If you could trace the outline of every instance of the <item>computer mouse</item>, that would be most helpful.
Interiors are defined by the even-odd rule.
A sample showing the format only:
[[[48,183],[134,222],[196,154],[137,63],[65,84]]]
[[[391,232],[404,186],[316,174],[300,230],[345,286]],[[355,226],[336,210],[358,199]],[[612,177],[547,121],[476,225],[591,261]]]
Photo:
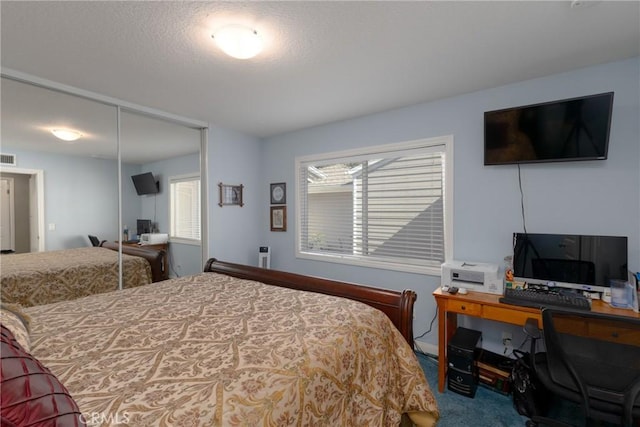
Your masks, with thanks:
[[[468,293],[467,289],[465,288],[459,288],[458,291],[458,293],[464,295]]]

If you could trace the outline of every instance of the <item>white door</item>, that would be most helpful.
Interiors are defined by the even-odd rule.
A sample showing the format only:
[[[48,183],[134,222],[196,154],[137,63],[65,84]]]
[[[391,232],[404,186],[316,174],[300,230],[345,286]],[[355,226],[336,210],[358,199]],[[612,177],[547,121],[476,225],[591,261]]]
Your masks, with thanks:
[[[39,217],[38,194],[37,174],[31,174],[29,178],[29,216],[30,238],[30,252],[37,252],[41,250],[39,244],[40,236],[39,229]]]
[[[14,183],[13,178],[0,178],[0,246],[2,251],[6,251],[15,250],[15,231],[14,208]]]

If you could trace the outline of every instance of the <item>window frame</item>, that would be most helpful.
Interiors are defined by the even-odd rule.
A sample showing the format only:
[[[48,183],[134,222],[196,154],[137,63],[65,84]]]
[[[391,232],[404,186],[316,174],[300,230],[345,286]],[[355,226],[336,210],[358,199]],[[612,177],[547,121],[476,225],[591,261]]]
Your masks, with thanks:
[[[453,175],[453,134],[435,137],[347,150],[295,157],[295,193],[296,197],[295,246],[295,258],[366,267],[439,276],[441,275],[440,267],[415,265],[378,261],[374,259],[359,258],[337,254],[319,253],[313,253],[302,251],[302,205],[300,174],[300,168],[304,163],[317,162],[339,161],[360,156],[372,156],[405,150],[428,149],[433,147],[442,146],[444,154],[443,211],[444,253],[445,261],[453,259]]]
[[[202,244],[202,217],[199,222],[200,232],[200,239],[192,239],[173,235],[173,228],[174,230],[173,221],[174,220],[172,207],[173,195],[172,184],[181,182],[198,181],[200,186],[199,190],[197,193],[200,200],[200,205],[198,208],[199,215],[202,216],[202,182],[200,173],[195,172],[187,174],[172,176],[168,178],[169,195],[168,196],[168,208],[169,216],[168,220],[169,224],[169,241],[173,243],[177,243],[198,246]]]

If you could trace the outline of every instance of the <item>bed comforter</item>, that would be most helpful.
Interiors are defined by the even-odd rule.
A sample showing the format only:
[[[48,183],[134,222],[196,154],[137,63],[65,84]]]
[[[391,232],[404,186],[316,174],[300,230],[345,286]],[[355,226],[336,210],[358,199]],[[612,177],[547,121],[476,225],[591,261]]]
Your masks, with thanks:
[[[122,426],[398,426],[403,413],[416,412],[437,419],[438,412],[434,397],[413,352],[399,332],[382,312],[359,302],[331,296],[282,288],[214,273],[203,273],[136,288],[26,309],[32,320],[30,334],[32,353],[54,372],[75,398],[87,420],[94,421],[93,425],[107,425],[116,418]]]
[[[81,248],[18,254],[0,255],[0,276],[2,301],[6,303],[17,303],[26,307],[79,298],[85,296],[112,291],[118,289],[118,253],[112,250],[98,247]],[[123,254],[123,288],[130,288],[152,283],[151,268],[148,261],[140,257]]]

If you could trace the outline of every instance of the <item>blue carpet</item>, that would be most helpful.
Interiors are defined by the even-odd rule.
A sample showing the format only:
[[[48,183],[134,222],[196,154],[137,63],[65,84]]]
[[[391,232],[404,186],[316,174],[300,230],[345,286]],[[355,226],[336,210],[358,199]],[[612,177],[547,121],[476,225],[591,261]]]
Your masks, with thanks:
[[[438,382],[438,371],[437,360],[419,353],[415,353],[423,369],[437,401],[441,417],[437,425],[439,427],[524,427],[528,418],[518,414],[513,404],[513,397],[509,395],[504,395],[483,386],[478,386],[476,394],[473,399],[445,389],[443,393],[437,392]],[[579,406],[567,401],[555,399],[549,412],[549,416],[554,419],[575,425],[585,425],[585,421]],[[595,425],[602,427],[613,427],[607,423],[596,423]]]
[[[437,361],[418,353],[416,354],[437,401],[441,416],[438,427],[466,427],[470,426],[479,427],[524,427],[527,418],[518,414],[513,405],[512,396],[503,395],[484,387],[478,387],[475,397],[471,398],[455,393],[446,389],[442,394],[437,391],[438,380]]]

